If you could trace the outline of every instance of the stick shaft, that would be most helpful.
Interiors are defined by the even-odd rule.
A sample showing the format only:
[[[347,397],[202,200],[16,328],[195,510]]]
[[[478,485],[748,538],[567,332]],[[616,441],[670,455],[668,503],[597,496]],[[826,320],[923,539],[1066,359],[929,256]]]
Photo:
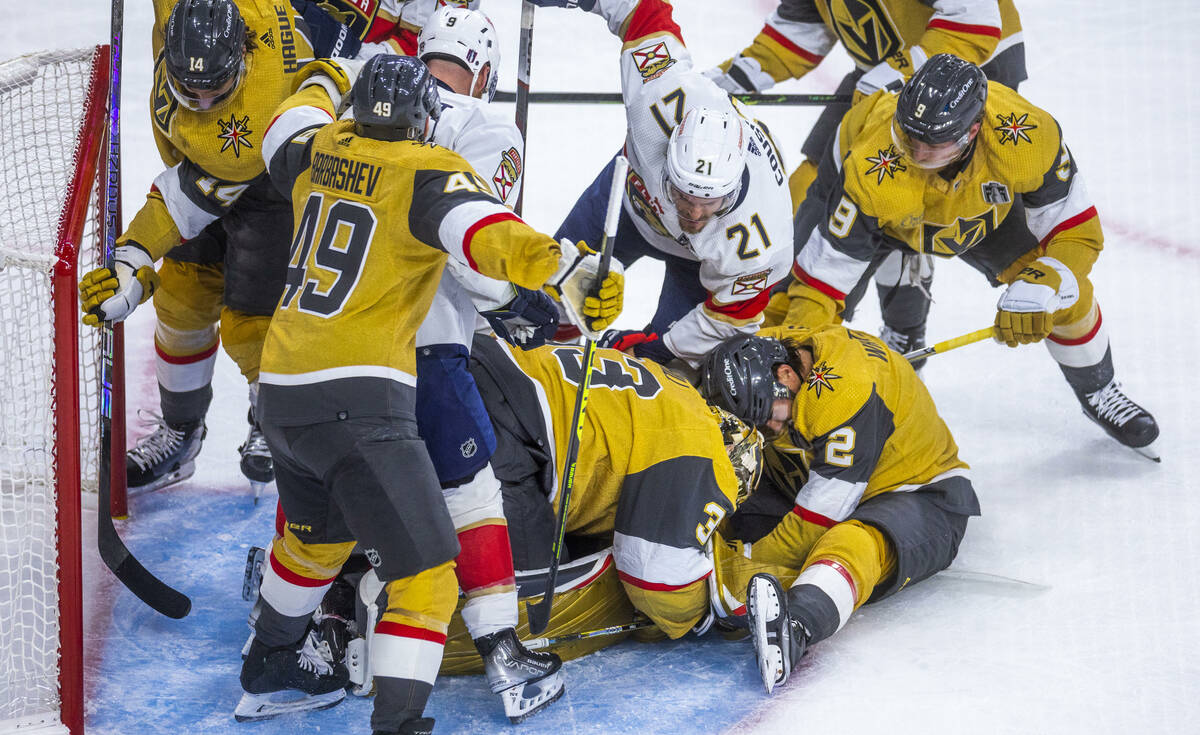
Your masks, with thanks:
[[[523,645],[530,650],[534,650],[584,639],[613,635],[625,632],[630,632],[650,627],[654,624],[648,620],[640,620],[625,624],[610,626],[604,628],[552,637],[544,637],[523,641]]]
[[[525,81],[522,82],[521,71],[522,65],[519,60],[518,67],[518,92],[497,91],[494,102],[520,102],[522,98],[522,84],[525,84],[525,105],[529,102],[560,104],[602,104],[623,103],[622,93],[584,92],[561,92],[551,91],[534,93],[528,92],[528,68],[525,69]],[[833,104],[850,104],[851,95],[825,94],[761,94],[733,95],[742,103],[752,105],[781,106],[821,106]],[[522,127],[522,118],[518,116],[518,128]],[[522,34],[526,33],[522,24]]]
[[[991,326],[937,343],[933,345],[904,354],[904,358],[911,361],[936,354],[941,354],[950,350],[987,339],[993,335],[994,330]]]

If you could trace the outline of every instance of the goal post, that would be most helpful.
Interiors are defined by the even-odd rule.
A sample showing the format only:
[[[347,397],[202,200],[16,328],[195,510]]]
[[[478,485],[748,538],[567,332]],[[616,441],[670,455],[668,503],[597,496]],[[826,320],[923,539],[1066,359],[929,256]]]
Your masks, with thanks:
[[[100,333],[81,324],[77,283],[82,274],[102,264],[107,142],[109,46],[42,53],[0,61],[0,201],[5,212],[0,218],[0,350],[4,379],[0,383],[0,733],[83,733],[83,625],[81,497],[96,491],[99,469]],[[114,493],[124,494],[124,412],[115,413],[113,459]]]

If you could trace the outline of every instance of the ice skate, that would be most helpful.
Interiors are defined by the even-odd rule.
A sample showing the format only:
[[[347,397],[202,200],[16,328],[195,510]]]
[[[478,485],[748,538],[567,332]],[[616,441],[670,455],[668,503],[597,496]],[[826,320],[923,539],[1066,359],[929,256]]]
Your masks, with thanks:
[[[243,474],[250,482],[256,505],[266,485],[274,480],[273,460],[265,439],[251,409],[248,414],[247,419],[250,424],[249,432],[245,441],[238,449],[240,456],[240,468]]]
[[[484,661],[486,675],[492,692],[500,694],[506,714],[512,723],[519,723],[540,711],[560,697],[565,690],[561,674],[561,659],[554,653],[529,651],[521,644],[512,628],[506,629],[475,639],[475,645]]]
[[[768,694],[776,687],[786,682],[794,666],[806,650],[808,638],[807,632],[798,622],[791,619],[788,613],[786,595],[776,578],[766,574],[756,574],[751,578],[747,592],[748,623],[762,680]]]
[[[194,459],[200,451],[207,429],[202,421],[170,425],[162,417],[152,412],[139,410],[139,414],[145,422],[156,427],[152,433],[140,439],[126,454],[127,489],[132,492],[143,492],[158,489],[181,481],[193,475],[195,470]]]
[[[925,347],[925,324],[902,331],[894,330],[885,324],[881,328],[879,334],[880,339],[886,343],[888,347],[902,355]],[[928,358],[923,358],[912,361],[912,367],[919,373],[925,364]]]
[[[327,646],[322,645],[313,631],[309,631],[298,648],[294,645],[271,648],[256,640],[252,642],[241,671],[241,683],[245,692],[235,710],[235,719],[240,722],[265,720],[287,713],[325,709],[337,705],[346,695],[345,687],[349,684],[346,667],[329,661]]]
[[[1119,381],[1114,378],[1103,389],[1081,396],[1082,411],[1118,442],[1157,462],[1161,458],[1155,446],[1159,433],[1158,425],[1152,415],[1125,395]]]

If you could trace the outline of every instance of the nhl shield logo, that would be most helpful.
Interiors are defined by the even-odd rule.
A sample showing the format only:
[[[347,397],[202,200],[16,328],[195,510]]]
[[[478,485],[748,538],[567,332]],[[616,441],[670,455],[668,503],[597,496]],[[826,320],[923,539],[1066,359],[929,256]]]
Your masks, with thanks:
[[[366,548],[364,553],[372,567],[379,567],[381,563],[381,558],[377,550],[373,548]]]
[[[460,452],[464,458],[471,458],[476,454],[478,447],[474,437],[469,437],[460,447]]]

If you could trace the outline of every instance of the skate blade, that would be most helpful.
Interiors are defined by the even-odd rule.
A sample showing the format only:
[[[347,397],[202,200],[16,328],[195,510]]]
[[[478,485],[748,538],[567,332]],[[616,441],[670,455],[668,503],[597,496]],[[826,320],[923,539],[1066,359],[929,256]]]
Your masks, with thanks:
[[[339,689],[329,693],[317,695],[309,695],[293,690],[260,694],[244,693],[234,712],[235,721],[246,722],[267,720],[284,714],[328,709],[340,703],[345,697],[346,693],[344,689]]]
[[[767,624],[778,619],[781,613],[780,603],[774,586],[764,579],[752,578],[747,601],[750,631],[761,678],[767,693],[771,694],[776,685],[782,683],[784,676],[782,649],[768,641]]]
[[[509,688],[500,692],[506,715],[512,724],[518,724],[541,711],[560,698],[566,690],[560,671],[556,671],[546,677]]]
[[[195,461],[189,461],[154,481],[140,486],[129,486],[126,491],[130,497],[142,494],[175,484],[191,477],[195,471]]]
[[[1157,463],[1161,463],[1161,458],[1157,449],[1158,439],[1156,439],[1149,444],[1143,447],[1134,448],[1135,451],[1149,459]]]

